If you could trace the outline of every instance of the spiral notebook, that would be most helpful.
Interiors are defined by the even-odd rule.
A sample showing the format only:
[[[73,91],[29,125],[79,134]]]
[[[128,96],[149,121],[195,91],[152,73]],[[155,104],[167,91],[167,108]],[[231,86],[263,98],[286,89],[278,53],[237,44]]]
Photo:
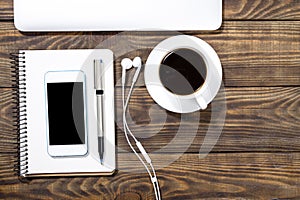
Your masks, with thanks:
[[[16,77],[15,81],[18,87],[18,97],[19,145],[18,174],[23,177],[58,176],[102,175],[109,175],[113,174],[116,168],[115,147],[114,99],[113,53],[110,50],[100,49],[94,50],[20,50],[18,54],[12,54],[12,59],[14,60]],[[87,154],[79,156],[61,156],[59,157],[51,156],[48,151],[49,144],[47,138],[47,113],[45,85],[45,76],[48,72],[75,71],[73,70],[81,71],[85,76],[86,121],[87,147]],[[94,60],[99,58],[103,61],[105,69],[104,76],[105,93],[104,104],[104,130],[105,134],[104,147],[104,162],[101,166],[98,150],[96,110],[96,99],[94,87],[94,77],[93,64]]]

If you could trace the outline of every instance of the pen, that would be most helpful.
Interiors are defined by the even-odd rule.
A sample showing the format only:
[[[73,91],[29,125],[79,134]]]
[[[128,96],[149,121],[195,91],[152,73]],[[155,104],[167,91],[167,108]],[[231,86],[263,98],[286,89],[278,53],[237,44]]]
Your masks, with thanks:
[[[100,159],[101,164],[103,164],[104,148],[104,121],[103,116],[104,112],[103,107],[103,98],[104,92],[103,88],[104,70],[103,62],[100,58],[100,60],[94,60],[94,87],[96,91],[97,111],[97,122],[98,142],[98,151]]]

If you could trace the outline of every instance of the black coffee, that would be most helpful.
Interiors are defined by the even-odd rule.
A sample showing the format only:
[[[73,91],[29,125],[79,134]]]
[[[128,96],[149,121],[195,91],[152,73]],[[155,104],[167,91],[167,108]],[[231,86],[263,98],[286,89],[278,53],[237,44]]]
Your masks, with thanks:
[[[205,81],[207,70],[205,62],[201,55],[194,51],[186,48],[178,49],[170,53],[164,58],[160,67],[159,73],[162,84],[170,91],[175,94],[182,95],[188,95],[193,93],[201,87]]]

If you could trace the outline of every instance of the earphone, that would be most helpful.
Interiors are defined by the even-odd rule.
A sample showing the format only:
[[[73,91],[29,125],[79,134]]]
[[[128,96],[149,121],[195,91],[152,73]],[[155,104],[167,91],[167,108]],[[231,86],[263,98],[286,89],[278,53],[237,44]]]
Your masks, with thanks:
[[[136,82],[138,77],[141,70],[142,64],[141,58],[139,57],[135,57],[133,61],[128,58],[124,58],[121,62],[122,70],[122,84],[125,85],[126,74],[126,70],[129,70],[132,66],[136,68],[137,68],[137,69],[132,80],[133,84],[134,83]]]
[[[132,68],[133,64],[132,60],[128,59],[130,58],[125,58],[121,61],[122,71],[122,85],[125,85],[126,74],[126,70],[130,70],[128,69]]]
[[[152,182],[156,200],[161,200],[160,190],[159,185],[154,167],[153,167],[151,159],[142,145],[136,138],[131,131],[128,126],[126,118],[126,112],[128,105],[133,89],[134,86],[137,80],[141,70],[142,66],[142,62],[140,57],[135,57],[133,61],[132,60],[128,58],[124,58],[121,62],[122,70],[122,93],[123,115],[123,125],[125,137],[128,144],[132,150],[144,166],[150,177],[151,182]],[[125,103],[125,90],[126,74],[126,70],[128,70],[132,68],[133,67],[137,68],[133,77],[130,89]],[[135,143],[138,148],[144,159],[144,161],[142,158],[136,151],[132,145],[128,137],[128,134],[132,137],[135,142]],[[147,165],[147,164],[151,167],[151,171]]]

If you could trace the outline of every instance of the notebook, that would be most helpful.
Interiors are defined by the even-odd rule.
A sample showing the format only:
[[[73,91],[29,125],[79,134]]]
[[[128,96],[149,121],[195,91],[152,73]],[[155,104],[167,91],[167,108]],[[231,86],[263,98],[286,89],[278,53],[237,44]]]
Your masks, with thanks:
[[[140,30],[216,30],[222,25],[222,0],[130,0],[42,0],[14,0],[14,21],[16,28],[22,31],[101,31]]]
[[[23,177],[56,176],[104,175],[109,175],[113,174],[116,168],[115,145],[114,101],[114,91],[113,54],[110,50],[102,49],[96,49],[94,50],[20,50],[18,54],[12,54],[12,58],[15,60],[16,68],[16,83],[18,87],[18,91],[19,99],[18,103],[19,137],[19,161],[18,174]],[[47,73],[50,72],[64,73],[73,72],[79,72],[84,75],[84,100],[85,123],[86,145],[86,152],[84,155],[64,156],[54,156],[49,154],[49,125],[48,100]],[[101,166],[98,150],[97,127],[96,109],[97,111],[94,83],[94,72],[93,63],[95,59],[102,59],[105,70],[101,76],[104,78],[104,109],[103,113],[104,121],[104,162]],[[62,125],[58,125],[58,129],[63,128]]]

